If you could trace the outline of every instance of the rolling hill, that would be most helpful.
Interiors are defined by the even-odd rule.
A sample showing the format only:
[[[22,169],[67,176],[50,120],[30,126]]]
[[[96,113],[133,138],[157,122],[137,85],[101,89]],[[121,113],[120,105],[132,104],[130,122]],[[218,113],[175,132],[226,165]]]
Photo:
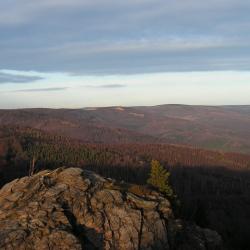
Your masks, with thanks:
[[[71,109],[33,109],[11,110],[0,110],[0,126],[3,125],[29,127],[60,135],[65,135],[83,142],[94,143],[165,143],[190,145],[203,148],[246,153],[250,153],[250,106],[198,106],[176,105],[159,105],[161,106],[143,107],[117,107],[95,108]]]

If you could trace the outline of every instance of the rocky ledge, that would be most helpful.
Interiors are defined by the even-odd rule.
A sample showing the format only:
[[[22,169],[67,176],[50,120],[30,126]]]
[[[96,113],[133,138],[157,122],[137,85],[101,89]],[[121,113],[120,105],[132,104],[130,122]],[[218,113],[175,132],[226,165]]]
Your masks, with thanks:
[[[146,194],[139,194],[127,185],[116,182],[110,179],[105,179],[91,172],[75,168],[60,168],[53,171],[43,171],[33,176],[15,180],[3,187],[0,191],[0,249],[72,249],[96,249],[133,250],[144,249],[203,250],[215,250],[222,249],[221,238],[216,232],[193,225],[188,224],[174,218],[169,201],[158,193],[151,191]]]

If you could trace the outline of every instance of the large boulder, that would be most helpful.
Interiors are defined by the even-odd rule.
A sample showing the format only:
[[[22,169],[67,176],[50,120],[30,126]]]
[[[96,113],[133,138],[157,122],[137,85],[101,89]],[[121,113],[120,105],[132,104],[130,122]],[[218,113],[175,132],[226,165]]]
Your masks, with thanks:
[[[108,249],[126,250],[151,249],[182,249],[213,250],[222,249],[221,237],[215,232],[207,229],[202,229],[194,225],[190,225],[174,218],[170,202],[158,193],[150,192],[143,194],[133,193],[127,184],[120,184],[110,179],[105,179],[91,172],[75,168],[60,168],[54,171],[43,171],[33,176],[15,180],[3,187],[0,191],[0,249],[45,249]]]

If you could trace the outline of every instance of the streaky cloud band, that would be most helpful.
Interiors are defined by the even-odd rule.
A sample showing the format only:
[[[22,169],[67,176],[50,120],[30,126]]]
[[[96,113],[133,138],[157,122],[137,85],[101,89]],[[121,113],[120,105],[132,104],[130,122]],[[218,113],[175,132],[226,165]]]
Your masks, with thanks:
[[[110,89],[123,88],[127,86],[124,84],[103,84],[101,85],[82,85],[82,87],[93,88],[106,89]]]
[[[19,75],[3,73],[0,72],[0,84],[17,83],[30,83],[36,81],[42,80],[45,78],[38,76],[31,76]]]
[[[54,88],[41,88],[27,89],[23,89],[11,91],[12,92],[48,92],[61,91],[66,90],[69,88],[67,87],[56,87]]]

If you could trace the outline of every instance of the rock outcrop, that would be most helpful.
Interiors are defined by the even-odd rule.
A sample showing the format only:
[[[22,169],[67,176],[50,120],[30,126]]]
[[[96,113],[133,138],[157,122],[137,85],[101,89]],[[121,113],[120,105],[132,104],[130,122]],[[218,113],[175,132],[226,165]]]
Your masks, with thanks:
[[[150,191],[145,196],[131,191],[126,184],[118,184],[110,179],[105,179],[91,172],[75,168],[60,168],[53,171],[43,171],[33,176],[15,180],[3,187],[0,191],[0,249],[72,249],[97,249],[132,250],[145,249],[208,250],[222,249],[221,237],[215,232],[207,229],[202,229],[194,225],[190,225],[175,219],[169,201],[156,192]]]

